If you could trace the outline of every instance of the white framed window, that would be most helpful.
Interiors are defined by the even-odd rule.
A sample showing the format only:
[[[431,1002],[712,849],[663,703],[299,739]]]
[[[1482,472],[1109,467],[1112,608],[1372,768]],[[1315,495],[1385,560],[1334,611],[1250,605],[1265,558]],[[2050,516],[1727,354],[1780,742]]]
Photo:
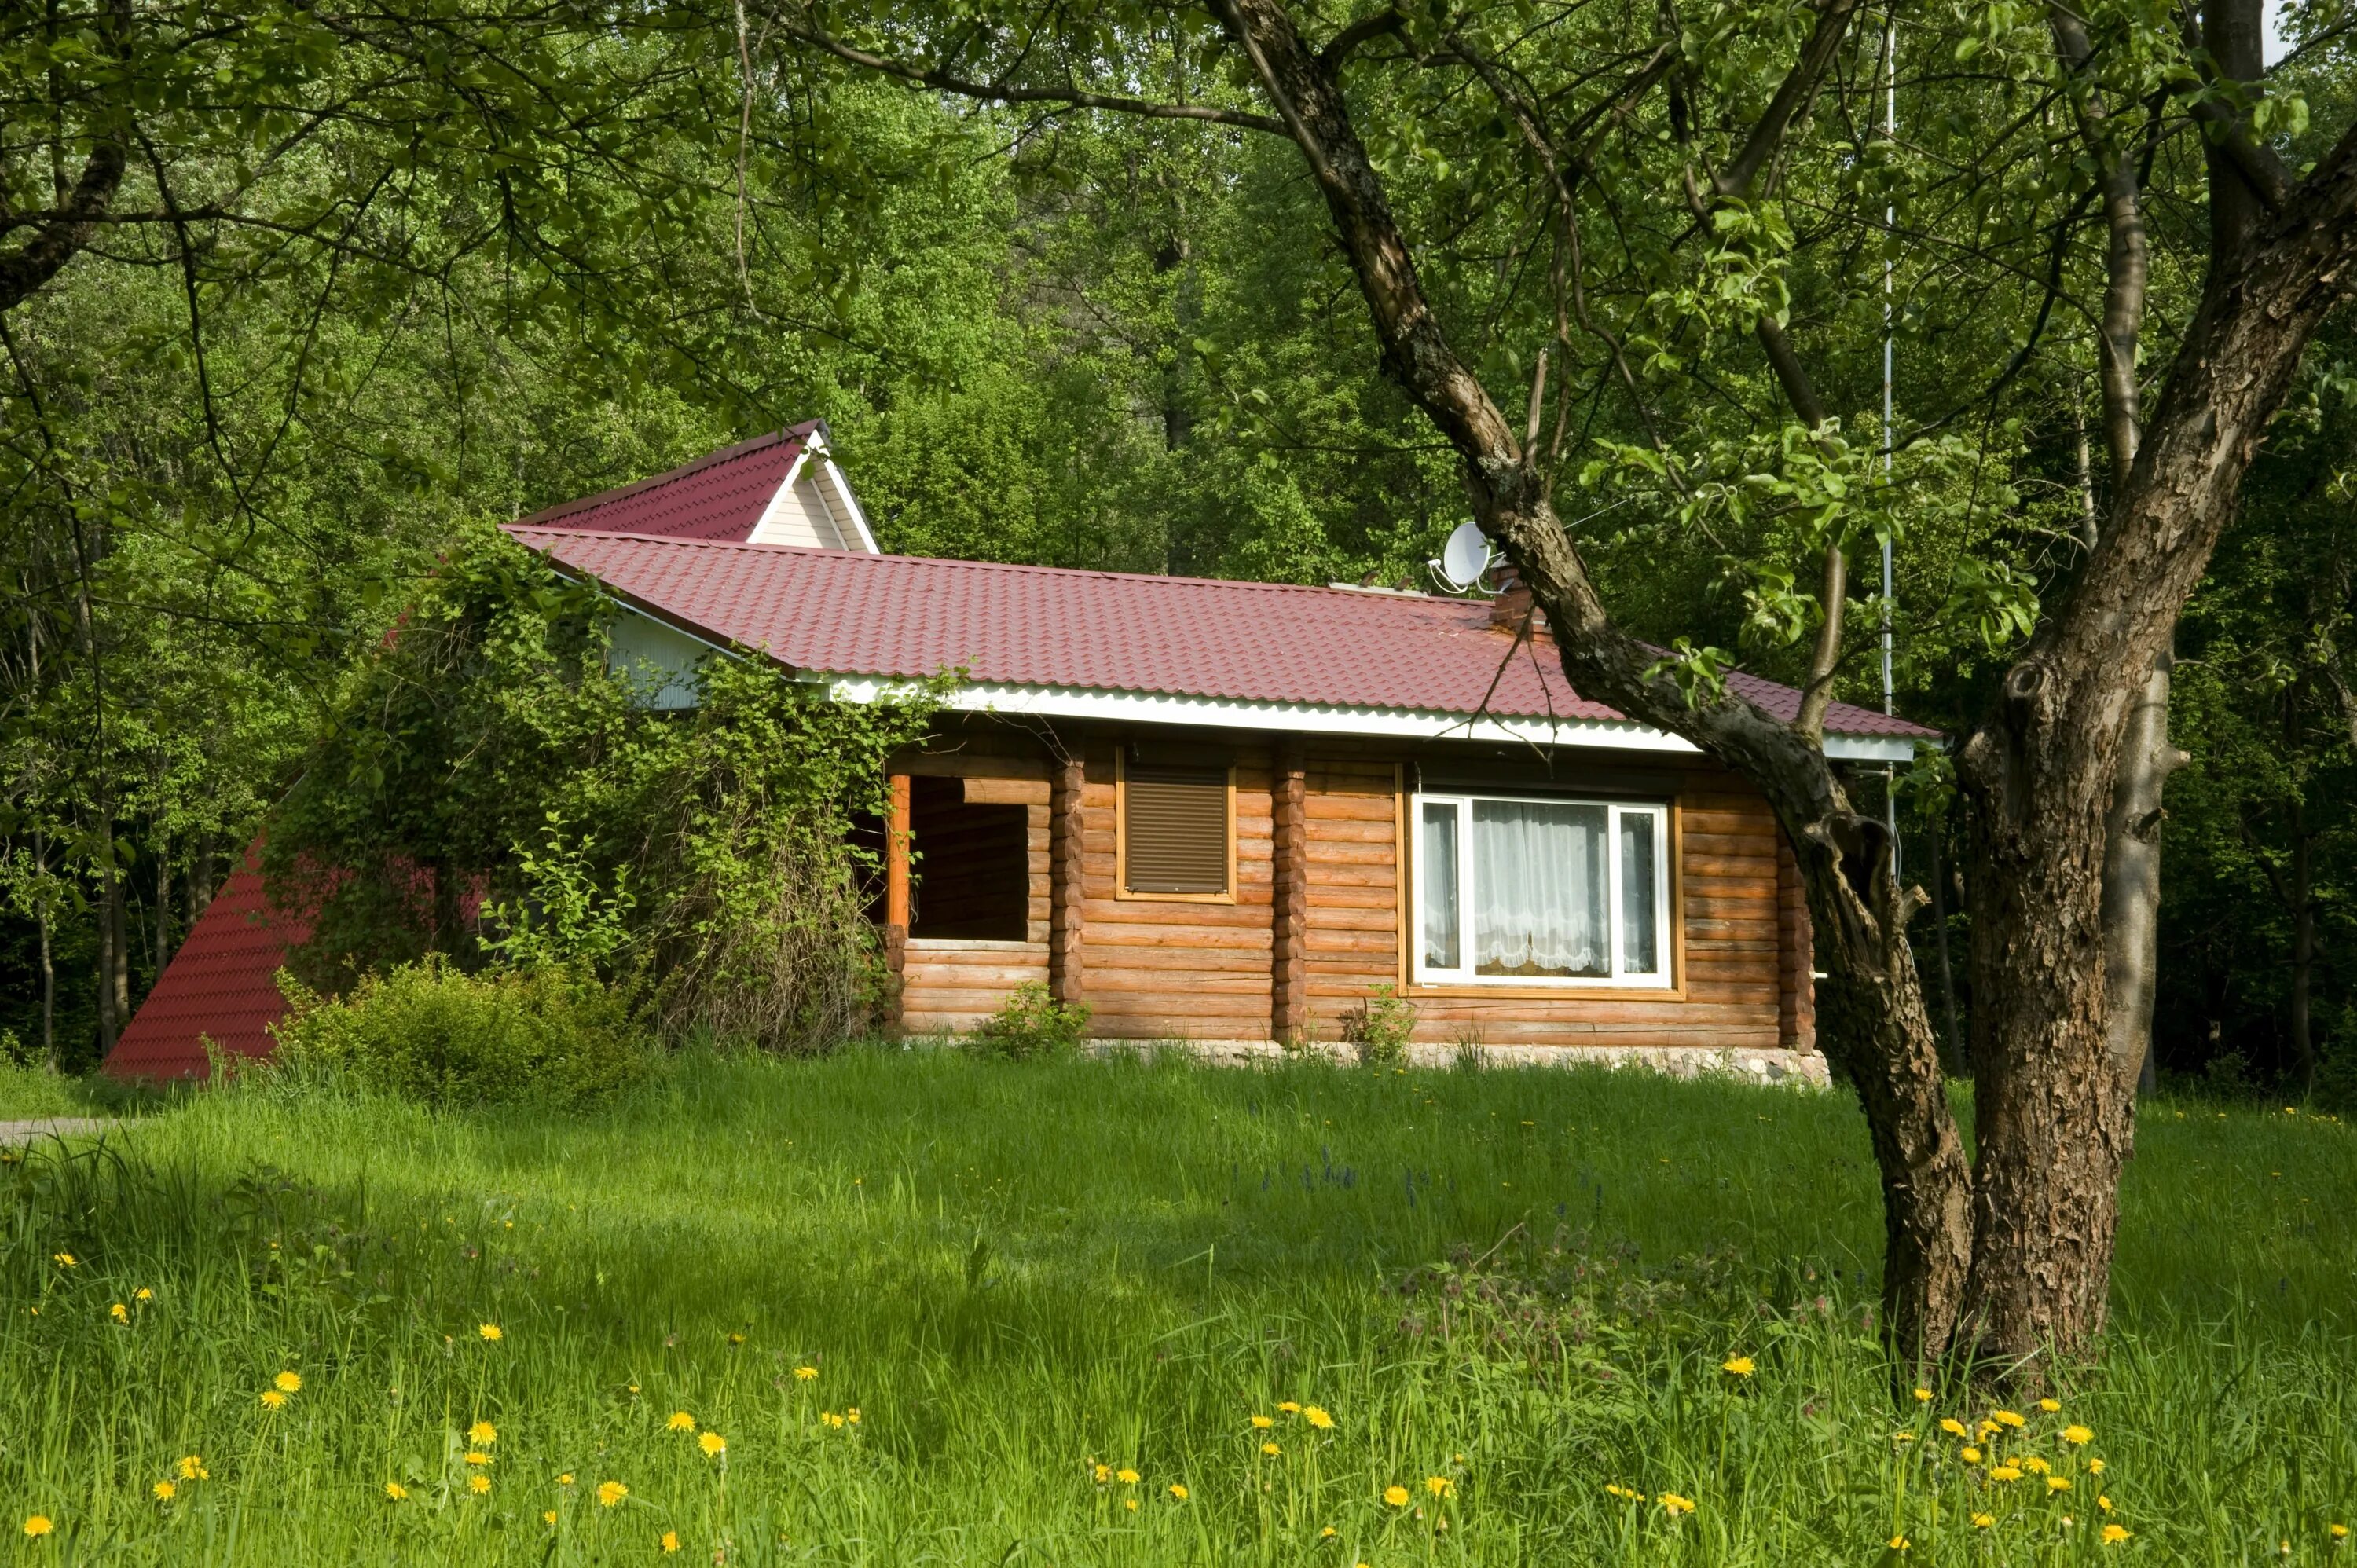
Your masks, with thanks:
[[[1527,984],[1668,989],[1673,985],[1668,807],[1661,804],[1476,794],[1420,794],[1413,799],[1415,979],[1424,983]]]

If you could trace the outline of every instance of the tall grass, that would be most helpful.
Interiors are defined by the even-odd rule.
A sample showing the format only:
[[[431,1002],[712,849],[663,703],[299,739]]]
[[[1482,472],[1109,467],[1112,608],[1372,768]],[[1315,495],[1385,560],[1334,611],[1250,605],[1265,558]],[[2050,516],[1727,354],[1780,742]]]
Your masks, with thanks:
[[[13,1536],[24,1562],[588,1563],[658,1560],[666,1532],[697,1560],[748,1563],[1762,1563],[2341,1561],[2330,1527],[2357,1515],[2357,1377],[2352,1374],[2357,1142],[2337,1122],[2168,1103],[2147,1110],[2131,1168],[2107,1353],[1968,1465],[1939,1420],[1983,1421],[1960,1392],[1895,1400],[1870,1328],[1879,1215],[1858,1113],[1840,1096],[1588,1071],[1205,1070],[1145,1060],[1004,1065],[949,1053],[849,1052],[815,1063],[689,1058],[607,1112],[448,1115],[350,1095],[266,1086],[195,1096],[92,1145],[35,1149],[0,1173],[0,1509],[54,1521],[49,1536]],[[2007,1457],[2045,1461],[2009,1484],[1986,1477]],[[285,1370],[302,1384],[274,1412],[260,1398]]]

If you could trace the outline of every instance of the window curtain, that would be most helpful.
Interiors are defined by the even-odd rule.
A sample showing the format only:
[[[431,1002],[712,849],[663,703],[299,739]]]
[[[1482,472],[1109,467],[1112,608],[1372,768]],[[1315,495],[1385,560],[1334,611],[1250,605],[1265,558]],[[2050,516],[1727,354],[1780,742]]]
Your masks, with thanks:
[[[1472,805],[1476,970],[1484,975],[1607,976],[1610,972],[1608,895],[1609,809],[1599,805],[1479,800]]]

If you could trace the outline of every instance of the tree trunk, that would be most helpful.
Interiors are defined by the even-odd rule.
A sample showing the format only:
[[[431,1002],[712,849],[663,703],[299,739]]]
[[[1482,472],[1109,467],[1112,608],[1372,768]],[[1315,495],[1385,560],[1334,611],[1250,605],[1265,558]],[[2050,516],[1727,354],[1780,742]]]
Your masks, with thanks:
[[[167,853],[159,847],[156,859],[154,920],[155,976],[159,979],[171,956],[170,920],[171,865]]]
[[[36,860],[37,873],[42,877],[44,885],[38,918],[41,983],[42,1054],[46,1068],[54,1074],[62,1069],[56,1040],[55,972],[51,906],[46,883],[47,874],[45,840],[37,838]]]
[[[2312,837],[2306,826],[2303,802],[2296,795],[2288,804],[2291,833],[2290,881],[2293,923],[2290,983],[2290,1032],[2295,1065],[2304,1096],[2313,1094],[2317,1065],[2311,1022],[2311,984],[2315,940]]]
[[[1937,962],[1945,1027],[1943,1046],[1948,1072],[1958,1075],[1969,1069],[1969,1060],[1960,1023],[1948,926],[1946,872],[1942,855],[1947,823],[1944,811],[1930,824],[1926,838]]]
[[[199,836],[192,853],[188,882],[188,920],[191,927],[200,918],[210,903],[214,891],[214,852],[212,836],[209,833]]]
[[[2162,791],[2169,776],[2191,759],[2168,737],[2168,703],[2174,658],[2164,650],[2132,703],[2105,822],[2102,909],[2107,993],[2106,1038],[2114,1067],[2132,1094],[2141,1082],[2149,1056],[2157,974],[2161,854]]]

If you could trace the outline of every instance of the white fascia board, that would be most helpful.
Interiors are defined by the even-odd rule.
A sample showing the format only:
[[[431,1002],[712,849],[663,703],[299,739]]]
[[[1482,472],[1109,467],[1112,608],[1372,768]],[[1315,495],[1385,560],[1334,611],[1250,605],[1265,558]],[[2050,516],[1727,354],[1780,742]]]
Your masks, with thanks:
[[[821,447],[823,480],[829,484],[851,520],[862,549],[869,554],[882,554],[861,508],[840,468]]]
[[[1919,742],[1911,737],[1828,735],[1824,737],[1823,749],[1828,759],[1835,761],[1882,763],[1901,766],[1911,764],[1916,757]]]

